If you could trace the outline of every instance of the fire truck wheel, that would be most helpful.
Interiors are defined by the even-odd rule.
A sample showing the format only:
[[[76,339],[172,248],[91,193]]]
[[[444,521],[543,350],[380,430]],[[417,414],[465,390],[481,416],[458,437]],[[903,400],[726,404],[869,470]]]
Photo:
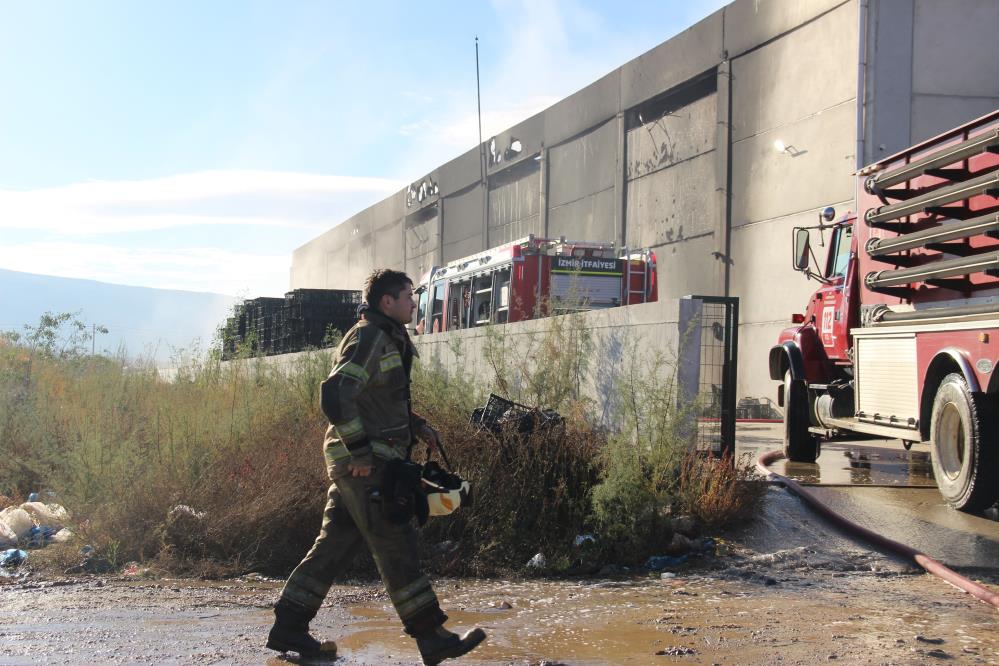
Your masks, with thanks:
[[[793,462],[814,463],[819,454],[819,445],[818,438],[809,432],[810,418],[807,386],[804,380],[792,380],[789,370],[785,375],[784,456]]]
[[[973,512],[988,508],[999,496],[999,449],[994,438],[997,420],[996,409],[999,404],[996,396],[972,393],[963,375],[953,372],[944,378],[935,395],[931,419],[932,467],[939,491],[950,505],[959,510]]]

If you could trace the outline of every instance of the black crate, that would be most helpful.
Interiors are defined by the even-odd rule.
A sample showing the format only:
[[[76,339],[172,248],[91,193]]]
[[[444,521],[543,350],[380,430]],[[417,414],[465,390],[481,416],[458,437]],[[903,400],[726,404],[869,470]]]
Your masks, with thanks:
[[[470,424],[497,434],[509,431],[523,435],[550,430],[564,425],[564,418],[553,410],[532,408],[491,393],[485,407],[474,409],[470,420]]]

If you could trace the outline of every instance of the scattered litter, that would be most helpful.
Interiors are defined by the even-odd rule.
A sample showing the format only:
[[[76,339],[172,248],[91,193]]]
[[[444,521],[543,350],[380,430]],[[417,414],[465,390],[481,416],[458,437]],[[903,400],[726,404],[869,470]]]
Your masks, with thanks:
[[[41,548],[48,544],[52,538],[59,530],[48,526],[42,526],[36,525],[31,528],[28,539],[28,546],[32,548]]]
[[[922,635],[915,636],[915,640],[922,643],[937,645],[942,645],[945,641],[941,638],[932,638],[926,637]]]
[[[14,532],[18,540],[29,539],[31,529],[34,524],[29,514],[23,509],[19,507],[10,507],[0,512],[0,522],[5,523],[10,530]]]
[[[125,565],[122,571],[122,575],[130,577],[144,577],[148,575],[150,571],[148,568],[141,567],[140,563],[132,561]]]
[[[22,546],[33,548],[41,548],[51,542],[56,534],[62,530],[69,519],[69,512],[63,507],[57,504],[45,504],[37,500],[39,493],[32,493],[29,497],[29,501],[17,506],[10,506],[0,511],[0,548]]]
[[[167,544],[181,552],[195,551],[202,548],[207,538],[207,530],[206,513],[195,509],[187,505],[180,504],[173,507],[168,513],[165,524],[165,540]]]
[[[543,553],[539,552],[529,560],[526,566],[529,568],[540,569],[544,569],[547,565],[547,561]]]
[[[665,572],[661,574],[660,578],[663,580],[672,579],[676,578],[676,573],[672,572]]]
[[[676,556],[670,556],[666,555],[649,557],[645,564],[645,568],[651,571],[658,572],[670,567],[677,566],[687,561],[689,554],[684,554]]]
[[[0,553],[0,567],[16,567],[23,563],[28,558],[28,554],[26,551],[18,549],[8,549]]]
[[[660,650],[655,653],[658,656],[683,656],[696,655],[697,651],[693,648],[682,646],[675,646],[666,649]]]
[[[180,519],[185,516],[190,516],[200,521],[204,519],[206,514],[202,511],[198,511],[187,505],[177,505],[168,513],[168,518],[175,520]]]
[[[92,553],[78,565],[66,569],[64,573],[68,575],[86,573],[102,574],[111,572],[113,568],[110,562],[105,558],[97,556]]]
[[[20,508],[27,512],[30,516],[35,525],[43,525],[51,527],[57,531],[68,523],[70,517],[69,513],[63,506],[56,504],[46,504],[36,501],[30,501],[22,504]]]
[[[67,528],[63,528],[54,533],[51,538],[51,543],[65,543],[71,540],[74,536],[73,532],[72,532]]]
[[[9,548],[17,545],[18,541],[17,537],[13,530],[8,526],[4,522],[0,521],[0,548]]]
[[[577,535],[574,540],[574,546],[579,547],[586,543],[596,544],[597,540],[595,536],[591,534],[584,534],[580,535]]]

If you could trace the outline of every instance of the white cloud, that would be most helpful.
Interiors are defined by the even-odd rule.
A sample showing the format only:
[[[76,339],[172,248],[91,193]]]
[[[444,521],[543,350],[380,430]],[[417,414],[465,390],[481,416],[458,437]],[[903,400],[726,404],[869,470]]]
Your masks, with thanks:
[[[207,171],[146,180],[78,183],[60,187],[23,191],[0,188],[0,229],[25,229],[77,236],[161,229],[200,225],[245,225],[326,229],[359,210],[402,188],[403,183],[387,179],[260,171]]]
[[[282,295],[287,289],[289,281],[290,254],[238,253],[216,248],[197,247],[166,250],[147,247],[130,249],[112,245],[69,242],[0,245],[0,266],[11,270],[80,279],[88,279],[119,284],[217,293],[249,297]]]
[[[403,187],[402,183],[386,179],[331,176],[301,173],[246,171],[210,171],[137,181],[89,182],[29,191],[0,190],[0,230],[21,231],[17,236],[28,240],[0,245],[0,267],[11,270],[158,288],[203,291],[252,297],[281,294],[288,288],[291,253],[296,246],[325,231],[355,213]],[[226,236],[264,227],[283,230],[280,234],[264,234],[260,237],[283,239],[244,253],[233,251],[214,239],[220,235],[202,234],[204,227],[226,226],[232,230]],[[120,234],[114,241],[99,242],[100,235]],[[139,238],[128,234],[137,230],[153,233]]]

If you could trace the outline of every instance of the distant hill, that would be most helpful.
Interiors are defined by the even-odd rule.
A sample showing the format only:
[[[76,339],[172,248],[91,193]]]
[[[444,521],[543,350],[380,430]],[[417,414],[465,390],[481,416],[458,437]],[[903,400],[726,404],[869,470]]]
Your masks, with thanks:
[[[25,324],[36,325],[42,313],[81,312],[80,319],[90,324],[104,325],[110,332],[96,335],[96,351],[115,353],[122,347],[130,357],[153,357],[159,366],[169,366],[179,350],[188,350],[197,341],[203,351],[210,345],[216,329],[225,320],[238,298],[219,294],[125,286],[89,280],[63,278],[4,270],[0,269],[0,330],[22,330]]]

